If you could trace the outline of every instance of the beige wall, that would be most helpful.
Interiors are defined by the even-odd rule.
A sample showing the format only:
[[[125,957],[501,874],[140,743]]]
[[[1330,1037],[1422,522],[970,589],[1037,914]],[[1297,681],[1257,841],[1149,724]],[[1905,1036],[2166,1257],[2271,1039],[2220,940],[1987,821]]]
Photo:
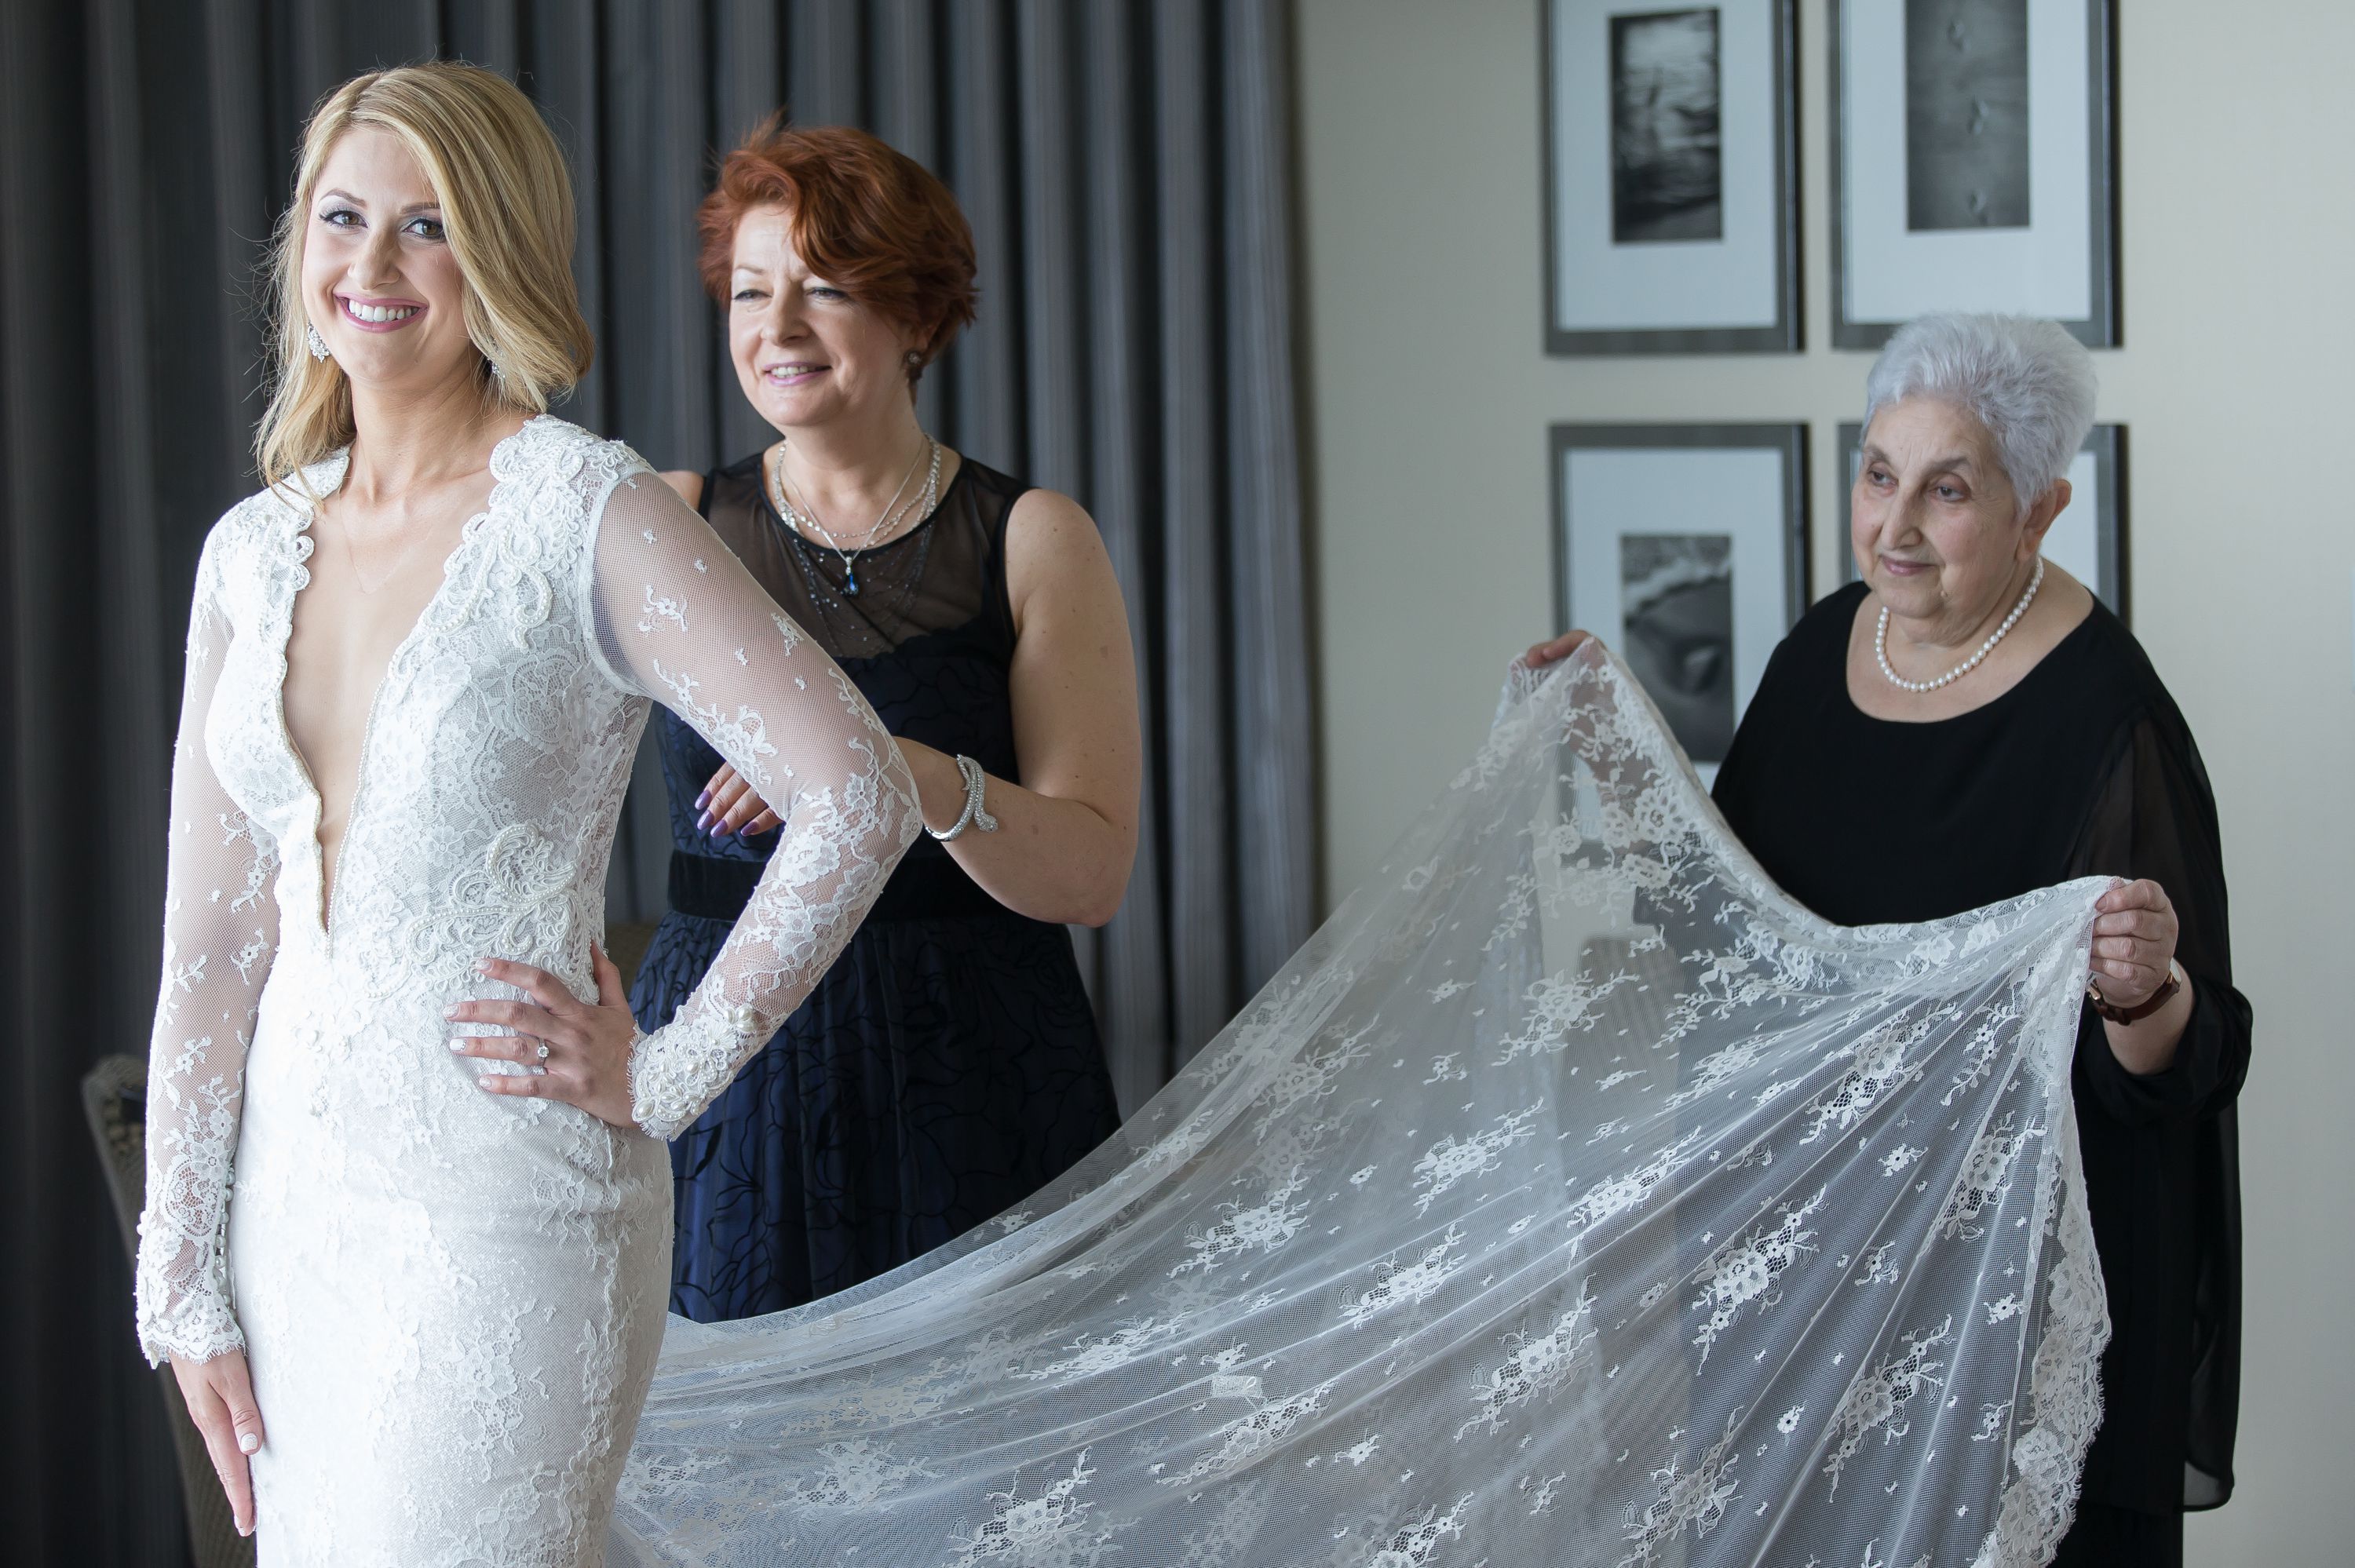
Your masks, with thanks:
[[[2355,51],[2355,8],[2339,0],[2128,0],[2120,37],[2126,349],[2100,354],[2102,418],[2129,425],[2133,623],[2200,740],[2221,802],[2242,980],[2258,1012],[2257,1058],[2242,1107],[2249,1243],[2247,1372],[2237,1501],[2190,1524],[2192,1560],[2205,1565],[2355,1563],[2355,1139],[2345,1124],[2355,843],[2343,807],[2355,769],[2355,471],[2346,465],[2355,392],[2355,101],[2343,74]],[[1547,424],[1568,419],[1809,421],[1816,582],[1834,581],[1833,427],[1857,416],[1868,355],[1827,350],[1825,0],[1800,0],[1806,354],[1601,362],[1547,359],[1541,349],[1537,0],[1300,0],[1299,63],[1320,630],[1319,677],[1329,899],[1348,892],[1478,740],[1508,655],[1550,630]]]

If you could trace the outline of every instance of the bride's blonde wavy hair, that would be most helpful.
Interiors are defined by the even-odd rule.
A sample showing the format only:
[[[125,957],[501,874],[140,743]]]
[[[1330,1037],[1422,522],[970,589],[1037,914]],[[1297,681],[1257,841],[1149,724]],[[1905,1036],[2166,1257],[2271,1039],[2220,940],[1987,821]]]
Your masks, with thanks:
[[[343,135],[356,127],[379,128],[399,137],[421,167],[441,203],[446,236],[464,280],[464,320],[473,343],[482,352],[485,397],[536,415],[575,386],[591,363],[594,341],[579,306],[571,264],[575,209],[564,155],[535,108],[514,84],[494,71],[462,63],[432,62],[367,73],[340,85],[322,101],[306,126],[293,195],[273,238],[268,341],[274,357],[273,391],[254,440],[257,465],[265,484],[275,485],[351,441],[355,430],[349,384],[336,361],[311,358],[302,276],[311,201],[324,164]]]

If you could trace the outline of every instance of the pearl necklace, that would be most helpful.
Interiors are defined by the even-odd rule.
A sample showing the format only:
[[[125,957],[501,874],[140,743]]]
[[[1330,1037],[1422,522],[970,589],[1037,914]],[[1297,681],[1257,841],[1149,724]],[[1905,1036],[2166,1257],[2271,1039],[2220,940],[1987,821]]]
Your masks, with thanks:
[[[921,459],[912,461],[897,491],[855,550],[845,550],[829,529],[817,520],[814,509],[805,514],[792,504],[785,491],[782,446],[770,478],[771,499],[783,520],[797,533],[814,534],[840,558],[846,574],[842,593],[855,599],[862,591],[851,556],[874,548],[879,535],[913,509],[920,522],[937,505],[941,450],[936,440],[927,437],[930,462],[925,486],[919,502],[904,507],[899,504]]]
[[[2028,588],[2005,620],[1966,661],[1942,675],[1926,682],[1911,682],[1897,675],[1888,658],[1885,645],[1891,610],[1884,605],[1881,610],[1876,632],[1875,652],[1881,671],[1890,683],[1909,692],[1927,693],[1946,685],[1975,669],[2025,614],[2036,596],[2044,574],[2044,564],[2040,556]]]

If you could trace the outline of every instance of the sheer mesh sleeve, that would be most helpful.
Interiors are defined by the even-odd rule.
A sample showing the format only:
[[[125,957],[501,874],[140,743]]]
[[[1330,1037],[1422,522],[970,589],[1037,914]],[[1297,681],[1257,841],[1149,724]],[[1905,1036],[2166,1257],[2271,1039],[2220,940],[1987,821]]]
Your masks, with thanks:
[[[2119,1065],[2097,1020],[2088,1012],[2079,1056],[2102,1108],[2124,1123],[2139,1124],[2171,1117],[2207,1115],[2232,1103],[2246,1075],[2251,1047],[2252,1009],[2232,983],[2222,851],[2212,793],[2191,736],[2170,714],[2141,718],[2127,731],[2073,858],[2071,875],[2106,874],[2154,880],[2168,894],[2180,923],[2177,958],[2194,991],[2194,1007],[2171,1065],[2160,1073],[2138,1076]]]
[[[231,1302],[226,1258],[226,1226],[246,1055],[261,993],[277,945],[276,845],[245,817],[220,785],[205,748],[205,726],[233,633],[220,605],[217,534],[200,560],[186,648],[184,696],[174,762],[169,823],[163,975],[152,1038],[146,1125],[146,1195],[135,1272],[137,1330],[143,1351],[156,1365],[168,1354],[203,1361],[244,1346]]]
[[[666,1025],[640,1042],[632,1067],[633,1113],[645,1131],[665,1139],[682,1132],[808,994],[845,946],[922,823],[911,777],[889,732],[841,669],[778,609],[705,522],[651,475],[641,473],[613,490],[597,529],[587,588],[601,652],[617,683],[671,707],[732,766],[783,820],[780,838],[749,904],[703,980]]]

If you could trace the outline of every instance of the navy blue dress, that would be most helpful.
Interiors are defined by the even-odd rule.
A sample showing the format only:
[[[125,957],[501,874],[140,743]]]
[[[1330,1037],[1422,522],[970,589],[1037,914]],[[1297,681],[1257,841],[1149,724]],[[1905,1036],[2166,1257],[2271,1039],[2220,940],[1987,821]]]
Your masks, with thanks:
[[[671,1309],[704,1322],[783,1309],[852,1286],[932,1249],[1020,1202],[1112,1134],[1119,1120],[1102,1044],[1067,931],[1004,908],[928,836],[918,838],[840,959],[724,1095],[672,1147],[677,1224]],[[975,758],[992,778],[1018,780],[1007,678],[1015,637],[1003,567],[1006,520],[1025,485],[967,460],[954,472],[932,517],[900,539],[856,556],[859,593],[845,595],[842,560],[788,530],[765,499],[758,455],[706,476],[701,511],[773,597],[844,668],[896,736]],[[777,835],[713,840],[695,831],[696,799],[722,760],[691,729],[660,708],[654,715],[673,840],[669,903],[633,984],[632,1005],[642,1029],[660,1027],[703,976],[756,881]]]

